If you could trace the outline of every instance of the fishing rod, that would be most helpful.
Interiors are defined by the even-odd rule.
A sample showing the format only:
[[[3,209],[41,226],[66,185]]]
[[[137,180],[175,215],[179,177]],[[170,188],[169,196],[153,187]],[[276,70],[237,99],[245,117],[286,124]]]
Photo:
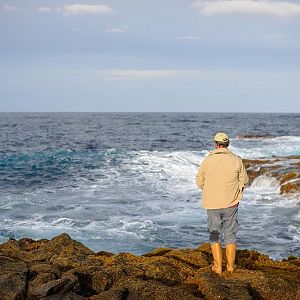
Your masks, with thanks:
[[[188,130],[190,134],[194,136],[198,142],[202,145],[203,148],[209,152],[211,152],[201,140],[191,131],[189,127],[188,127],[183,123],[181,124]]]

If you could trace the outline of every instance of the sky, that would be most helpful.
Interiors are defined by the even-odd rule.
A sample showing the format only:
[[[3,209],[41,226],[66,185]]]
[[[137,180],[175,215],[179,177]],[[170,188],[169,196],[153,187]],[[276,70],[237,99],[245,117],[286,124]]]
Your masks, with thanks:
[[[140,0],[0,0],[0,111],[74,111],[127,112],[300,112],[300,0]]]

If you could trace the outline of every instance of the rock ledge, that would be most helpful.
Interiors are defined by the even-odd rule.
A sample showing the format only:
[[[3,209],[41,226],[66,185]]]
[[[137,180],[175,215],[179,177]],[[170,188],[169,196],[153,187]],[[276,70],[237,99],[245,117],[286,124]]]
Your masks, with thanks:
[[[300,258],[290,257],[281,261],[273,261],[268,256],[252,250],[237,250],[237,268],[235,273],[231,274],[224,272],[219,276],[213,273],[210,269],[212,258],[209,244],[204,244],[194,249],[180,249],[158,248],[149,253],[139,256],[124,252],[115,254],[103,251],[95,253],[64,233],[50,240],[41,240],[35,241],[30,239],[10,240],[0,246],[0,299],[4,300],[23,299],[83,299],[116,300],[157,300],[236,299],[300,299]],[[225,270],[225,252],[223,258]]]

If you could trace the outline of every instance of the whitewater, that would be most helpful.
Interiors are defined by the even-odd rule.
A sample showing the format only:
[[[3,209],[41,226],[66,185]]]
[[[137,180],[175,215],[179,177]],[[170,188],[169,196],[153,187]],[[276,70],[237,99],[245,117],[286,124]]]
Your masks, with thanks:
[[[66,232],[95,251],[146,253],[157,247],[194,247],[208,241],[206,211],[201,208],[201,193],[195,183],[195,176],[199,166],[207,153],[182,125],[188,126],[208,147],[212,149],[212,136],[218,131],[226,131],[231,139],[230,149],[243,158],[253,159],[300,155],[300,114],[192,114],[167,113],[163,114],[97,113],[0,113],[0,243],[12,238],[30,237],[35,239],[48,238]],[[300,196],[284,196],[280,194],[279,183],[274,177],[260,176],[246,190],[239,208],[238,248],[254,249],[279,259],[292,255],[300,256]],[[240,138],[242,134],[253,135],[253,138]]]

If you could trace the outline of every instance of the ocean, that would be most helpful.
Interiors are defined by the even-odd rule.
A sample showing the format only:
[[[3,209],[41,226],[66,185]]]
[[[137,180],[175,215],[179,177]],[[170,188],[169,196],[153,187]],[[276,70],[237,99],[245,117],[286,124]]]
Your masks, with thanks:
[[[199,165],[207,153],[186,128],[190,128],[208,148],[213,148],[212,138],[217,131],[226,131],[231,139],[230,149],[243,158],[252,159],[279,156],[300,155],[300,114],[170,113],[0,113],[0,243],[12,238],[30,237],[34,239],[51,238],[65,231],[73,238],[82,242],[94,251],[127,252],[142,254],[159,247],[184,248],[189,247],[193,248],[208,241],[206,210],[201,208],[201,193],[194,182]],[[300,256],[300,199],[296,196],[282,196],[279,191],[279,184],[274,178],[262,176],[246,189],[239,211],[238,247],[252,249],[265,253],[275,259],[281,259],[291,255]],[[265,138],[239,139],[240,135],[262,136]]]

